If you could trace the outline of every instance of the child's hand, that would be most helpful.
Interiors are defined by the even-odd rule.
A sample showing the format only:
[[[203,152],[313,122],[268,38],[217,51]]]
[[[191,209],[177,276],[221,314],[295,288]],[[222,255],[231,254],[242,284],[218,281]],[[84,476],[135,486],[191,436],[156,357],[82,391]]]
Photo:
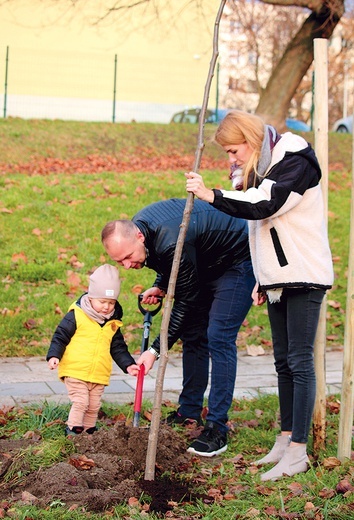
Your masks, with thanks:
[[[59,359],[55,357],[51,357],[48,361],[48,363],[50,370],[54,370],[58,367],[59,363]]]
[[[129,375],[137,377],[138,374],[140,370],[140,367],[138,365],[134,364],[131,365],[127,367],[127,371]]]

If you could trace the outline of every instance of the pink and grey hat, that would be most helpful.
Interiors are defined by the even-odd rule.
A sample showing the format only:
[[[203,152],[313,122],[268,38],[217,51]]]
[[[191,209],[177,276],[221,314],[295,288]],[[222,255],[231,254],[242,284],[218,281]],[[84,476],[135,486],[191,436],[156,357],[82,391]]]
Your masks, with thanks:
[[[120,284],[119,273],[117,268],[113,266],[108,264],[104,264],[96,269],[90,277],[88,292],[89,298],[104,299],[108,299],[117,300],[120,290]]]

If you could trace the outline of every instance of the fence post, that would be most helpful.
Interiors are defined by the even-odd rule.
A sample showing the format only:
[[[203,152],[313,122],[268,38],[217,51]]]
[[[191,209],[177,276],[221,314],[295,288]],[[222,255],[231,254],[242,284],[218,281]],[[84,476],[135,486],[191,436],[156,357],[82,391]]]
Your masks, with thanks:
[[[112,121],[113,123],[115,122],[115,118],[116,100],[116,88],[117,70],[117,54],[115,54],[114,67],[114,76],[113,95],[113,110]]]
[[[8,76],[8,71],[9,51],[9,46],[7,46],[6,54],[5,71],[5,77],[4,96],[4,102],[3,113],[3,117],[6,118],[7,106],[7,96]]]

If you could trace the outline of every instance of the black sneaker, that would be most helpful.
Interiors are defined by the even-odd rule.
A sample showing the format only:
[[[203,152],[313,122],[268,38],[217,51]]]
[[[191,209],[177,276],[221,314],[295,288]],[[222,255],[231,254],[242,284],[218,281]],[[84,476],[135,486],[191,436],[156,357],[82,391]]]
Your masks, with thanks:
[[[84,428],[80,426],[75,426],[71,429],[67,426],[65,430],[65,435],[68,436],[74,436],[80,434],[84,431]]]
[[[215,423],[208,421],[199,437],[193,442],[187,450],[189,452],[197,455],[206,457],[210,457],[221,454],[227,450],[227,434],[219,431]]]
[[[95,425],[94,427],[89,428],[85,430],[86,433],[91,435],[95,432],[99,430],[98,429]]]
[[[163,420],[163,423],[168,425],[171,426],[175,425],[188,426],[199,426],[203,425],[203,421],[201,417],[197,418],[192,418],[181,415],[178,411],[173,411],[167,415],[166,419]]]

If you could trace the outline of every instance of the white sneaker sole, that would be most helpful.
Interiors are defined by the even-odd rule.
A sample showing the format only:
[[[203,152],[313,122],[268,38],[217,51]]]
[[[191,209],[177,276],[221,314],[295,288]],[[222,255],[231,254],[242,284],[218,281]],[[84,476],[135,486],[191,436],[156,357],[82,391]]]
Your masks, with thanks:
[[[221,448],[218,450],[211,452],[201,452],[196,450],[192,447],[188,447],[187,452],[197,455],[205,457],[212,457],[220,454],[226,451],[228,446],[226,444],[225,446]]]

